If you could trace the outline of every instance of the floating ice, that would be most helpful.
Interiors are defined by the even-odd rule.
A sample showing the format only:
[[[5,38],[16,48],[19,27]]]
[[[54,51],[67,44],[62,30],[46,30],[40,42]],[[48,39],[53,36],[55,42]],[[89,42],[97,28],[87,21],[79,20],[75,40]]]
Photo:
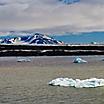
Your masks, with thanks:
[[[80,1],[81,0],[58,0],[66,4],[72,4]]]
[[[87,63],[87,61],[82,59],[78,57],[74,59],[76,60],[73,61],[73,63]]]
[[[75,80],[71,78],[57,78],[49,82],[49,85],[58,86],[62,86],[66,87],[67,86],[71,86],[77,88],[93,88],[97,87],[104,86],[104,79],[99,79],[95,78],[85,79],[86,80],[75,79]]]
[[[17,62],[30,62],[32,61],[28,58],[17,58]]]
[[[104,61],[104,58],[101,60]]]
[[[68,78],[59,78],[55,79],[50,82],[49,81],[49,85],[62,86],[75,86],[76,82],[76,81],[71,78],[70,79]]]

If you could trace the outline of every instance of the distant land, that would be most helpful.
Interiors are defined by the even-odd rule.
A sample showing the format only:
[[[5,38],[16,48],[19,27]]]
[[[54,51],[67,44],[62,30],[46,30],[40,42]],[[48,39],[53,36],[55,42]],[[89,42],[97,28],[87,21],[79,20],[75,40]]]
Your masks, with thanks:
[[[63,41],[64,43],[73,44],[79,44],[83,43],[81,44],[85,43],[85,44],[93,42],[97,42],[102,44],[103,43],[104,45],[104,31],[100,31],[88,32],[70,32],[56,33],[48,33],[46,34],[45,32],[35,31],[22,31],[18,32],[14,31],[13,33],[11,32],[7,33],[9,32],[5,33],[4,31],[4,33],[0,33],[0,37],[1,39],[4,38],[14,37],[21,36],[26,36],[31,35],[36,32],[37,33],[44,34],[48,35],[48,36],[60,41]]]
[[[75,32],[71,33],[67,32],[63,34],[47,34],[49,35],[42,33],[37,33],[36,31],[32,32],[24,32],[22,31],[18,32],[14,31],[10,31],[5,33],[1,32],[0,37],[0,56],[45,56],[52,56],[77,55],[104,55],[104,31],[100,32]],[[71,44],[73,45],[70,45]]]

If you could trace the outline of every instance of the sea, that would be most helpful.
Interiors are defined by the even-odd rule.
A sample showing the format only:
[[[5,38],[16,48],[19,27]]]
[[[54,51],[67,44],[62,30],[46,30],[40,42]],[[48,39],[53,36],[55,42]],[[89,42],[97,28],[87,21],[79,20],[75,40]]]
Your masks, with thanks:
[[[50,57],[50,56],[27,57],[32,60],[29,62],[17,62],[18,57],[5,57],[0,57],[0,104],[104,104],[104,87],[92,88],[81,88],[77,89],[73,87],[61,87],[57,86],[57,87],[53,86],[49,86],[47,83],[51,80],[58,77],[66,77],[75,79],[77,78],[82,79],[95,77],[96,78],[102,78],[104,79],[104,58],[103,54],[102,56],[93,55],[91,56],[54,56]],[[62,34],[56,35],[58,34],[50,35],[57,40],[63,41],[65,43],[77,44],[82,43],[89,43],[93,42],[104,43],[104,32],[85,32],[81,33],[68,33]],[[77,57],[79,57],[87,61],[87,63],[80,64],[76,64],[72,61]],[[0,38],[6,38],[10,36],[8,36],[0,36]],[[19,57],[20,58],[25,58],[23,57]]]
[[[92,42],[96,42],[99,43],[104,44],[104,32],[79,32],[75,33],[66,33],[62,35],[63,34],[56,35],[55,33],[53,36],[56,40],[60,40],[66,43],[75,44],[80,44],[78,43],[82,44],[80,43],[84,44],[88,44]]]

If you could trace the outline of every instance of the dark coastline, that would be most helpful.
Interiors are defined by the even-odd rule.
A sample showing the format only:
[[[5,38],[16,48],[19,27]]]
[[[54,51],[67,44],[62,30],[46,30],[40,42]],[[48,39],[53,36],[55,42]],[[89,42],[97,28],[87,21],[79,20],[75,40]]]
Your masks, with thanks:
[[[58,45],[48,46],[44,46],[28,45],[0,45],[0,56],[66,56],[81,55],[104,55],[104,45]]]

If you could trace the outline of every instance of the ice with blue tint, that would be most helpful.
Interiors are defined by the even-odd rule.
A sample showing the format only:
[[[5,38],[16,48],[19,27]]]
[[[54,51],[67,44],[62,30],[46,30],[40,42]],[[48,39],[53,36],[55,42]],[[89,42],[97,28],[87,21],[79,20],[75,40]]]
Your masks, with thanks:
[[[70,4],[81,1],[79,0],[58,0],[66,4]]]
[[[17,62],[31,62],[30,58],[26,57],[18,57],[17,60]]]
[[[73,62],[74,63],[87,63],[87,61],[82,59],[78,57],[76,57]]]

